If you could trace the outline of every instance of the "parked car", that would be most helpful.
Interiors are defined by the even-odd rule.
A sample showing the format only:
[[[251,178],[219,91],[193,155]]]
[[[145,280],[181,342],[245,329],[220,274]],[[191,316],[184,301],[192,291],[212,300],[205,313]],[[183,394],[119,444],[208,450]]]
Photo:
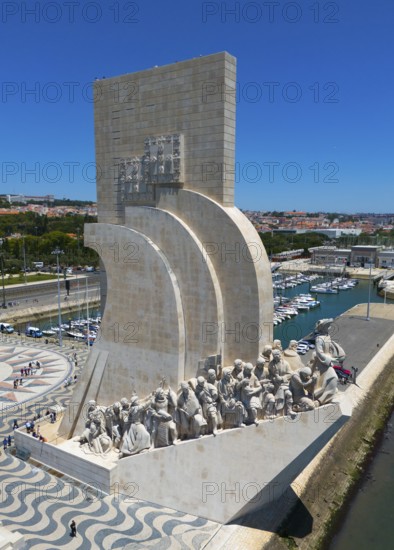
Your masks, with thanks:
[[[35,327],[28,327],[25,332],[25,335],[29,337],[37,338],[41,338],[43,335],[43,334],[39,328]]]
[[[8,323],[0,323],[0,331],[6,333],[10,334],[14,332],[14,327]]]
[[[309,349],[314,349],[315,347],[315,345],[311,342],[307,340],[302,340],[298,342],[298,345],[303,344],[303,345],[307,345]]]

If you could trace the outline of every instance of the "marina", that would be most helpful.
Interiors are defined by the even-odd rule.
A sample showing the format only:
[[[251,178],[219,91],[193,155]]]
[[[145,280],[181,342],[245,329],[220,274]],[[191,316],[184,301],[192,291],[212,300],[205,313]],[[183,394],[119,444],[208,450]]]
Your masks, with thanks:
[[[310,281],[303,282],[295,286],[287,287],[281,290],[276,289],[274,322],[277,318],[281,319],[274,327],[274,338],[281,340],[283,348],[287,347],[291,339],[299,341],[312,332],[317,321],[323,318],[334,318],[346,311],[357,304],[368,302],[369,280],[360,280],[359,283],[344,291],[340,290],[336,293],[316,293],[313,289]],[[383,304],[385,299],[377,294],[377,289],[371,283],[370,301]],[[293,304],[298,304],[296,315],[289,312],[295,309]],[[323,284],[329,283],[322,278],[318,280]],[[346,281],[351,282],[352,278]]]

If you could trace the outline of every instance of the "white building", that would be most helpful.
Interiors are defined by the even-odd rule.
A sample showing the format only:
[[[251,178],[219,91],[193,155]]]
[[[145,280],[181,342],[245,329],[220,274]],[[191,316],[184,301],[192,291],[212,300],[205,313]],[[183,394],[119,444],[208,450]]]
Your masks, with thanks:
[[[380,251],[379,251],[377,255],[377,263],[379,268],[387,268],[394,269],[394,249],[384,249]]]

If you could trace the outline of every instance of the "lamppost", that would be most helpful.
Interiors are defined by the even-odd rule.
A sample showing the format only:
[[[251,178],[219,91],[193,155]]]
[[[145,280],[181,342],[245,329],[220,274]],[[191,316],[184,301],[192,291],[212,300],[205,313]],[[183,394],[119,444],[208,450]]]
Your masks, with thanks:
[[[27,284],[26,275],[26,258],[25,241],[25,236],[23,235],[23,253],[24,271],[24,282],[25,286]]]
[[[368,292],[368,296],[367,313],[366,320],[369,321],[370,321],[370,308],[371,290],[371,279],[372,265],[372,261],[370,257],[369,272],[369,276],[368,287],[369,285]]]
[[[3,297],[2,308],[5,309],[7,308],[6,301],[5,287],[4,276],[4,267],[3,256],[3,252],[1,252],[1,264],[2,284],[2,291]],[[3,241],[1,238],[0,240],[0,245],[4,244],[3,243]]]
[[[57,262],[57,266],[58,298],[58,314],[59,344],[60,349],[62,346],[62,334],[61,323],[62,325],[61,316],[60,294],[60,276],[59,255],[64,253],[63,251],[58,248],[55,249],[55,250],[51,252],[51,254],[56,255]]]

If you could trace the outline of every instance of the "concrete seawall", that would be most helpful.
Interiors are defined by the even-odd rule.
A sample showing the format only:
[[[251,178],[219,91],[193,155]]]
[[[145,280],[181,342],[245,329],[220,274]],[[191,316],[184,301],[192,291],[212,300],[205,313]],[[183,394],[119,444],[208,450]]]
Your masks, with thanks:
[[[390,416],[394,403],[394,333],[378,348],[376,342],[382,341],[380,334],[374,334],[378,330],[365,320],[366,304],[351,309],[344,315],[350,337],[352,318],[356,329],[362,319],[366,324],[371,348],[378,349],[357,378],[357,384],[346,388],[346,396],[350,401],[353,408],[351,418],[292,483],[291,489],[285,492],[279,500],[271,502],[267,507],[259,512],[245,517],[239,522],[222,527],[204,550],[215,550],[229,548],[284,550],[290,548],[308,550],[321,550],[326,547],[355,485],[363,474],[366,463],[373,450],[378,437]],[[391,323],[394,319],[394,305],[372,304],[370,313],[372,318]]]
[[[320,550],[327,545],[342,514],[343,509],[355,486],[362,476],[365,466],[378,438],[392,411],[394,404],[394,334],[368,364],[357,380],[357,386],[353,385],[346,392],[353,402],[352,417],[342,429],[315,458],[294,482],[293,489],[298,498],[293,509],[277,529],[282,536],[273,535],[265,547],[271,549],[295,547],[306,550]],[[394,320],[394,307],[381,304],[374,304],[373,313]],[[364,314],[365,307],[359,306],[347,312],[348,316],[356,313]],[[373,333],[371,335],[371,346],[374,345]],[[309,524],[309,529],[305,531],[305,524]]]
[[[17,324],[27,322],[35,323],[51,316],[56,324],[58,312],[58,304],[45,305],[33,306],[20,309],[7,308],[6,310],[0,310],[0,322],[7,322],[13,324]],[[61,302],[61,311],[62,319],[67,319],[74,313],[80,310],[85,314],[86,310],[86,301],[79,301],[71,299],[65,302]],[[98,308],[100,305],[100,300],[89,300],[89,309]]]

